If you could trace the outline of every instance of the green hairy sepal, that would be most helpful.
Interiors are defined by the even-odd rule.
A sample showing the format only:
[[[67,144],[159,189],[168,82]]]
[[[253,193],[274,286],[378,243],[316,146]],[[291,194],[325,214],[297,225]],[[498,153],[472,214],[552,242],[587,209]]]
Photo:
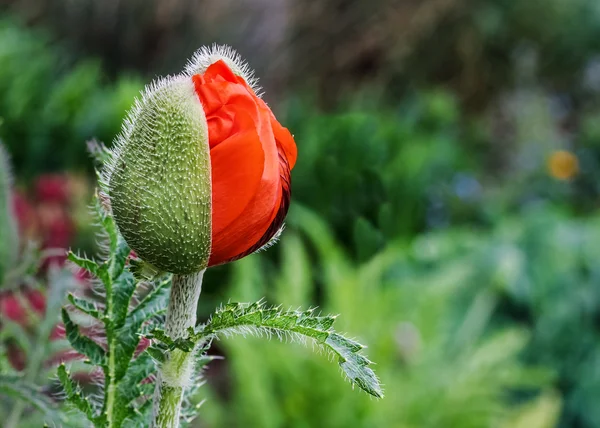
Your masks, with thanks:
[[[162,271],[180,274],[196,273],[206,267],[210,253],[211,231],[211,174],[207,124],[202,106],[195,92],[192,80],[184,76],[162,80],[150,86],[137,102],[125,123],[123,133],[117,140],[115,149],[109,160],[104,177],[114,217],[119,230],[129,245],[141,259]]]

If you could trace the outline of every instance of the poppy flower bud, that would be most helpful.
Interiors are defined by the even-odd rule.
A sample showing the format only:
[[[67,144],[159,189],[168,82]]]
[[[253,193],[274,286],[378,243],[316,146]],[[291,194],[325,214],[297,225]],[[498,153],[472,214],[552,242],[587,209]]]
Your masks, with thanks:
[[[296,161],[296,147],[290,132],[280,125],[267,105],[256,93],[255,80],[248,68],[232,50],[221,47],[199,50],[181,75],[158,82],[148,88],[127,119],[105,177],[115,220],[126,241],[141,259],[164,271],[179,274],[190,274],[211,266],[238,259],[269,244],[281,228],[289,206],[290,196],[290,172]]]
[[[193,273],[206,267],[210,249],[210,213],[211,201],[210,170],[207,127],[202,107],[194,91],[193,81],[183,77],[161,80],[149,88],[130,114],[124,130],[118,141],[109,182],[110,202],[117,225],[131,248],[144,260],[162,270],[179,274]]]

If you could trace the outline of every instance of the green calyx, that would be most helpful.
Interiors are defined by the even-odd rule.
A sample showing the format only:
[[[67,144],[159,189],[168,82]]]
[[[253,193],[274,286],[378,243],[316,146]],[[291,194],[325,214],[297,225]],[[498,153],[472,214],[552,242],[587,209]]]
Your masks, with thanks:
[[[106,179],[111,206],[117,226],[128,244],[142,260],[151,264],[160,270],[177,274],[189,274],[200,271],[207,266],[211,244],[211,174],[207,124],[202,106],[194,90],[193,82],[184,76],[162,80],[148,88],[129,116],[122,134],[117,141],[116,148],[108,169]]]

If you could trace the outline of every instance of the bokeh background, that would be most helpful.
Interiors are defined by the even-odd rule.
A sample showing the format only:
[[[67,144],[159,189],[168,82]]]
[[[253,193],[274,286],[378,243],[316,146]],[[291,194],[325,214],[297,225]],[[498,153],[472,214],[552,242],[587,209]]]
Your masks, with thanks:
[[[600,427],[600,3],[596,0],[242,0],[0,0],[0,138],[11,155],[15,179],[14,207],[23,241],[36,240],[46,249],[71,247],[94,255],[95,235],[87,211],[95,180],[85,141],[95,138],[110,145],[129,106],[144,84],[159,75],[178,72],[195,49],[205,44],[226,43],[236,48],[257,72],[271,108],[295,136],[300,156],[293,174],[293,203],[281,243],[268,251],[208,272],[199,308],[201,318],[221,302],[266,299],[292,307],[319,306],[323,311],[341,314],[339,327],[369,345],[368,354],[385,386],[386,399],[378,401],[348,386],[334,363],[298,345],[239,338],[219,342],[214,352],[226,357],[211,364],[198,400],[207,400],[194,427],[323,428],[426,427]],[[32,326],[26,312],[43,312],[46,288],[3,291],[0,296],[4,343],[13,365],[28,366],[28,347],[13,339]],[[51,384],[51,363],[38,377],[38,382]]]

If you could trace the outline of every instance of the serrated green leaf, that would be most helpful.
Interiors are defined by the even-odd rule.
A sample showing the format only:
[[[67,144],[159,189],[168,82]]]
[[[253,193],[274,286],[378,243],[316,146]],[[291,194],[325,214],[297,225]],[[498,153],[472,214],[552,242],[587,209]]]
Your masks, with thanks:
[[[289,330],[295,333],[310,337],[318,342],[318,343],[323,344],[328,338],[330,333],[327,331],[321,331],[317,329],[305,327],[297,325]]]
[[[73,323],[68,313],[65,309],[62,309],[62,317],[65,328],[67,338],[75,350],[76,350],[89,358],[92,363],[99,366],[104,366],[106,358],[106,353],[102,347],[87,337],[80,334],[79,327]]]
[[[332,326],[335,320],[335,316],[316,316],[312,309],[303,312],[299,311],[284,311],[279,308],[266,308],[263,301],[251,304],[230,303],[216,312],[206,324],[195,335],[191,335],[190,340],[196,342],[206,340],[224,332],[245,334],[249,326],[259,331],[298,334],[313,339],[319,344],[334,353],[338,358],[338,363],[348,378],[352,382],[368,393],[378,398],[384,397],[378,378],[368,366],[372,363],[360,353],[364,346],[333,331]],[[164,342],[163,338],[159,339]]]
[[[116,328],[121,328],[125,323],[130,302],[136,287],[135,279],[131,273],[127,271],[123,271],[121,275],[114,280],[112,287],[113,317],[113,323]]]
[[[194,348],[196,343],[193,339],[181,338],[182,339],[177,339],[174,343],[173,347],[182,350],[186,352],[191,352]]]
[[[383,393],[379,381],[373,370],[367,366],[372,363],[358,352],[364,348],[361,344],[346,338],[336,333],[332,333],[325,342],[325,345],[338,355],[338,361],[340,366],[348,378],[359,387],[368,393],[378,398],[383,398]]]
[[[159,363],[163,363],[166,359],[166,356],[165,351],[159,348],[154,346],[150,346],[150,347],[146,349],[146,351],[153,359]]]
[[[135,410],[134,405],[121,403],[117,403],[113,410],[112,415],[111,424],[112,426],[121,427],[123,423],[123,421],[129,418],[135,417]]]
[[[103,322],[106,346],[101,346],[93,340],[85,336],[71,319],[68,312],[63,310],[63,319],[67,333],[67,338],[74,348],[88,357],[93,364],[102,368],[107,392],[101,405],[102,411],[93,422],[97,426],[124,426],[126,421],[138,421],[131,426],[145,426],[149,420],[142,418],[144,401],[140,396],[146,394],[152,386],[139,383],[155,370],[155,363],[147,352],[134,359],[134,355],[143,334],[142,330],[153,328],[152,317],[165,308],[169,285],[163,281],[130,312],[130,304],[138,282],[126,264],[130,251],[126,242],[119,234],[113,219],[96,196],[94,204],[98,220],[106,233],[109,254],[103,263],[96,263],[86,259],[77,258],[76,262],[92,272],[103,283],[106,294],[105,310],[101,311],[93,302],[70,296],[69,301],[78,309]],[[71,384],[65,379],[68,388],[76,392],[76,384]],[[72,395],[71,399],[77,401],[77,395]]]
[[[128,426],[135,427],[144,426],[148,424],[148,420],[150,419],[152,411],[152,404],[153,404],[152,400],[147,400],[135,411],[135,415],[129,420],[125,421],[124,427],[130,427]]]
[[[238,321],[239,322],[243,324],[260,324],[263,320],[261,312],[256,310],[254,311],[242,316]]]
[[[150,293],[142,299],[139,303],[129,314],[126,323],[136,323],[140,321],[144,321],[166,310],[166,306],[170,288],[171,278],[160,281]]]
[[[116,253],[117,248],[118,236],[117,228],[113,218],[108,214],[102,205],[98,196],[96,195],[93,202],[93,205],[96,216],[107,236],[109,245],[109,251],[111,255]]]
[[[118,381],[125,376],[129,365],[133,357],[135,351],[140,341],[140,336],[136,333],[140,325],[125,329],[123,328],[116,331],[116,345],[114,348],[116,362],[115,367],[115,380]]]
[[[111,290],[112,284],[110,276],[108,269],[109,265],[106,262],[101,265],[100,265],[96,275],[102,282],[104,285],[107,291]]]
[[[358,352],[365,347],[359,343],[344,337],[336,333],[332,333],[328,339],[328,345],[337,348],[350,351],[352,353]]]
[[[178,339],[174,340],[170,337],[161,329],[154,329],[148,337],[153,337],[167,347],[168,351],[169,350],[179,349],[185,352],[191,352],[194,348],[197,342],[197,338],[192,334],[188,337]]]
[[[173,347],[174,345],[174,341],[166,334],[164,330],[160,329],[155,329],[147,336],[150,338],[154,338],[166,345],[168,347]]]
[[[125,240],[118,234],[116,246],[116,250],[113,254],[112,252],[111,255],[108,272],[111,278],[115,280],[122,274],[126,263],[127,258],[131,251]]]
[[[147,379],[155,370],[155,363],[149,353],[142,353],[131,363],[123,379],[118,388],[118,394],[126,402],[130,402],[147,394],[147,389],[140,383]],[[154,383],[149,383],[150,387],[154,389]]]
[[[78,266],[95,275],[98,276],[98,272],[100,267],[95,261],[79,256],[72,252],[68,252],[67,259],[72,262]]]
[[[89,400],[85,396],[76,382],[72,379],[65,366],[62,363],[58,368],[57,373],[59,380],[63,387],[67,401],[84,414],[91,422],[97,422],[97,419],[94,414],[93,408]]]
[[[139,334],[144,337],[149,338],[154,330],[159,329],[164,326],[164,319],[160,319],[156,317],[151,318],[143,323],[139,331]]]
[[[72,293],[67,296],[69,302],[77,309],[82,312],[94,318],[99,320],[101,315],[99,310],[96,304],[86,299],[79,298],[74,296]]]

